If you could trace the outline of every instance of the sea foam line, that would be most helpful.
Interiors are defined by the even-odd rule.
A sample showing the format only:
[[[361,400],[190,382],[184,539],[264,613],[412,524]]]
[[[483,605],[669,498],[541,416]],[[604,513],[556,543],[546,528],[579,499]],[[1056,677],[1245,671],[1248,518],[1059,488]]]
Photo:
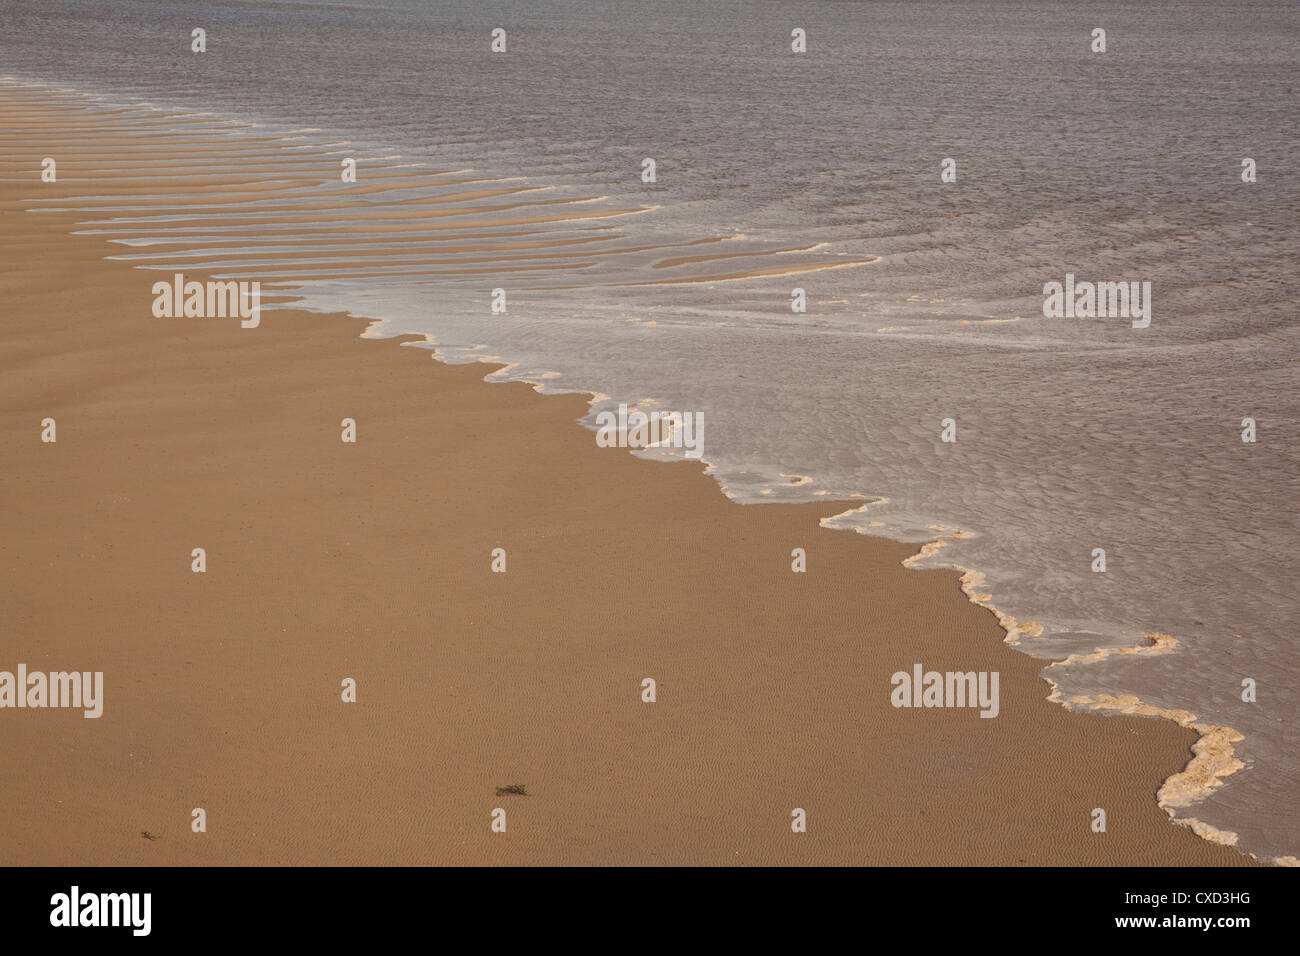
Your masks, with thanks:
[[[1223,785],[1223,779],[1247,767],[1236,755],[1234,745],[1246,738],[1234,728],[1207,723],[1185,709],[1156,707],[1133,695],[1075,694],[1065,699],[1058,681],[1047,673],[1054,668],[1093,664],[1117,655],[1160,656],[1176,652],[1180,642],[1170,634],[1149,631],[1140,645],[1096,648],[1092,651],[1075,653],[1046,665],[1039,674],[1052,687],[1046,699],[1075,712],[1099,711],[1170,720],[1200,735],[1192,746],[1193,756],[1181,770],[1167,777],[1156,793],[1156,802],[1176,825],[1186,827],[1206,841],[1232,847],[1257,860],[1261,857],[1238,848],[1238,833],[1221,829],[1191,816],[1179,816],[1177,812],[1202,802]],[[1019,649],[1022,638],[1041,637],[1044,629],[1038,621],[1021,622],[995,606],[990,592],[981,590],[986,578],[982,572],[953,563],[942,565],[960,572],[960,587],[969,600],[993,613],[1006,634],[1003,642]],[[948,546],[950,541],[974,537],[973,532],[930,527],[941,536],[922,544],[918,551],[901,562],[904,567],[915,569]],[[887,502],[887,497],[878,499],[821,520],[821,525],[835,530],[851,529],[863,534],[872,533],[865,527],[831,523],[855,514],[866,514],[871,507]],[[1300,866],[1300,860],[1293,856],[1267,858],[1262,861],[1283,866]]]

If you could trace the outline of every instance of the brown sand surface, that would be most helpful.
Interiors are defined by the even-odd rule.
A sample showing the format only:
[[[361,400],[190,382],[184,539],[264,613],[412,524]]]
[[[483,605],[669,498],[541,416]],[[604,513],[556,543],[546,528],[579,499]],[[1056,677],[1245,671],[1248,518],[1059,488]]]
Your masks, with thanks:
[[[154,319],[150,272],[102,257],[124,250],[92,235],[71,235],[84,213],[26,214],[23,199],[183,189],[179,179],[77,182],[77,162],[61,163],[59,184],[38,181],[46,146],[30,112],[53,101],[0,94],[0,337],[0,669],[104,671],[104,716],[92,720],[73,710],[0,709],[0,862],[11,864],[755,864],[1239,864],[1249,859],[1170,823],[1154,799],[1161,781],[1187,764],[1195,735],[1163,720],[1074,714],[1048,702],[1039,662],[1006,647],[995,616],[964,598],[955,572],[903,569],[914,547],[821,528],[817,520],[851,504],[737,506],[693,463],[662,465],[596,446],[580,396],[543,397],[524,384],[484,384],[484,366],[440,366],[427,350],[360,338],[361,321],[274,308],[251,330],[232,319]],[[918,662],[930,670],[999,671],[1001,714],[990,721],[971,709],[893,709],[889,676]],[[794,547],[808,550],[808,573],[790,572]],[[491,573],[489,553],[506,548],[508,573]],[[57,419],[58,443],[40,442],[44,417]],[[1089,830],[1093,807],[1107,809],[1107,833]],[[342,418],[357,420],[358,442],[340,442]],[[808,833],[791,832],[792,809],[807,810]],[[207,549],[207,573],[190,571],[194,547]],[[206,809],[207,833],[190,832],[194,807]],[[340,700],[342,679],[357,680],[357,703]],[[644,677],[658,681],[657,702],[641,702]],[[506,809],[507,832],[490,831],[493,808]],[[528,796],[496,795],[522,783]]]

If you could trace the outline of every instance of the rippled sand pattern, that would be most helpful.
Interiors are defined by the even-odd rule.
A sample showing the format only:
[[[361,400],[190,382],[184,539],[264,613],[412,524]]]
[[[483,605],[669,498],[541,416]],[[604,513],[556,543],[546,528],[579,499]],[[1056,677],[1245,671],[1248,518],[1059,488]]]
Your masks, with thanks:
[[[198,114],[164,113],[146,104],[112,109],[83,94],[9,82],[0,84],[9,100],[29,107],[4,111],[6,139],[0,155],[8,176],[31,172],[31,157],[21,141],[34,134],[57,158],[59,183],[85,182],[87,193],[53,200],[32,200],[32,209],[83,213],[82,229],[141,250],[119,256],[137,266],[166,270],[201,269],[225,278],[258,279],[266,290],[292,291],[302,279],[400,277],[402,282],[447,282],[486,292],[504,282],[544,274],[563,287],[706,283],[809,272],[867,264],[872,258],[825,260],[818,246],[780,247],[727,236],[699,236],[664,244],[637,240],[635,217],[655,212],[654,205],[626,205],[607,195],[563,195],[555,188],[517,179],[482,179],[465,169],[435,170],[391,156],[357,156],[346,142],[314,142],[308,134],[270,135],[254,126]],[[356,183],[341,180],[345,159],[356,160]],[[682,254],[701,243],[713,247],[708,255]]]

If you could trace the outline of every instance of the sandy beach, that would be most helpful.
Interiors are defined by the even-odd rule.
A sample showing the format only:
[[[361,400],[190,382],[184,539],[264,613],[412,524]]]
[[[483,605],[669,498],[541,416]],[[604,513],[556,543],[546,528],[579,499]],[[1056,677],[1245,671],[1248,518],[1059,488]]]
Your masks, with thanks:
[[[153,131],[186,140],[167,118],[127,121],[60,96],[0,90],[0,234],[4,320],[0,353],[2,669],[103,671],[103,716],[45,708],[0,710],[0,860],[7,864],[674,864],[1239,865],[1252,859],[1173,824],[1155,800],[1160,784],[1188,764],[1196,734],[1163,720],[1070,713],[1049,701],[1040,662],[1006,647],[996,616],[965,598],[956,572],[903,568],[918,548],[818,526],[860,501],[742,506],[729,501],[699,463],[659,464],[595,444],[583,396],[542,396],[525,384],[484,383],[488,365],[445,366],[409,341],[361,339],[366,321],[275,306],[269,287],[257,329],[230,318],[154,318],[151,284],[170,275],[104,259],[126,250],[98,235],[73,235],[85,211],[32,211],[34,199],[186,193],[228,204],[291,183],[337,185],[338,158],[283,160],[273,143],[241,143],[219,131],[193,132],[189,155],[147,148]],[[970,708],[893,708],[890,675],[921,663],[926,670],[999,673],[1001,708],[993,720]],[[517,254],[526,277],[530,219],[579,213],[518,210],[466,183],[488,210],[475,224],[502,227],[484,255]],[[418,206],[386,214],[385,232],[440,213]],[[327,223],[342,195],[283,222]],[[41,159],[58,157],[58,182],[41,182]],[[791,572],[793,548],[807,550],[807,573]],[[356,420],[356,443],[340,441],[342,419]],[[191,832],[192,809],[206,810],[206,833]],[[807,833],[791,832],[793,809],[806,810]],[[1092,809],[1106,809],[1106,833],[1092,832]],[[57,442],[41,441],[44,418],[57,420]],[[206,572],[191,571],[192,549],[206,549]],[[491,571],[494,548],[506,549],[507,572]],[[507,832],[492,832],[493,809],[506,810]],[[344,679],[356,680],[356,703],[340,699]],[[657,700],[642,701],[643,679],[655,679]]]

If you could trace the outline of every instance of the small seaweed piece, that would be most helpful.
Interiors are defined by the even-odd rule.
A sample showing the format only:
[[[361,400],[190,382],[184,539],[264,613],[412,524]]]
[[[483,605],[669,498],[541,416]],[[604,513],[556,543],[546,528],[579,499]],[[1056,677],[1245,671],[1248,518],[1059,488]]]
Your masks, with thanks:
[[[146,830],[141,830],[141,836],[151,841],[155,841],[160,838]]]
[[[513,795],[529,796],[524,785],[520,784],[514,784],[503,787],[496,788],[496,796]]]

